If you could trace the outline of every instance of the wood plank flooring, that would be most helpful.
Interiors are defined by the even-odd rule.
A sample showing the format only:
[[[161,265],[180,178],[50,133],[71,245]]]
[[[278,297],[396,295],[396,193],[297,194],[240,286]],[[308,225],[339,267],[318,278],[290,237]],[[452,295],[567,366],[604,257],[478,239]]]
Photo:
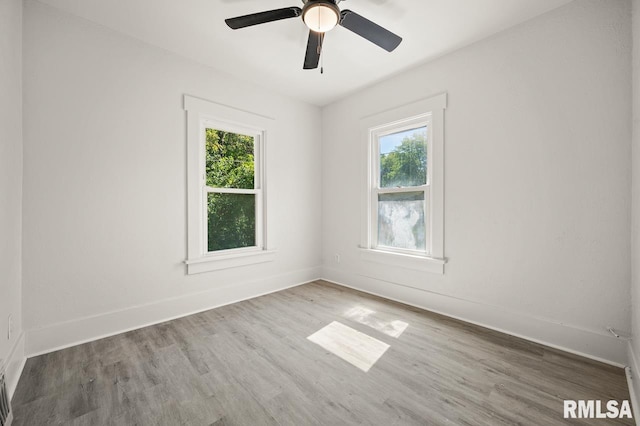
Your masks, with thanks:
[[[623,370],[565,353],[493,331],[320,281],[29,359],[13,398],[14,425],[282,425],[479,425],[634,424],[630,419],[563,420],[563,399],[630,399]],[[335,321],[390,346],[367,373],[306,338]],[[356,345],[345,350],[361,351]]]

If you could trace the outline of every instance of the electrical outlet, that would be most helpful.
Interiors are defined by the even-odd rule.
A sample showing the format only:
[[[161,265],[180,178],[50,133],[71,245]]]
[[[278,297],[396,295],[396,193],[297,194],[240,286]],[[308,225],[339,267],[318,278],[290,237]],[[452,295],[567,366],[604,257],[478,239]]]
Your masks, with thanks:
[[[10,315],[8,316],[7,327],[7,340],[10,340],[12,336],[13,330],[13,322],[12,315]]]

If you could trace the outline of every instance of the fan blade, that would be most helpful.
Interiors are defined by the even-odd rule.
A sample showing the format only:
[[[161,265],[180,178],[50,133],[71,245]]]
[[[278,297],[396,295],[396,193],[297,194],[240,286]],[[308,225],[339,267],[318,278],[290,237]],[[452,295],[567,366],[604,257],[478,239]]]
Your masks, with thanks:
[[[318,67],[324,37],[324,33],[320,33],[312,31],[309,31],[309,35],[303,69],[314,69]]]
[[[402,38],[369,20],[348,9],[341,11],[341,16],[340,25],[375,44],[389,52],[393,51],[401,42]]]
[[[290,7],[262,12],[226,19],[225,21],[228,26],[234,30],[251,26],[275,21],[297,17],[301,15],[302,11],[299,7]]]

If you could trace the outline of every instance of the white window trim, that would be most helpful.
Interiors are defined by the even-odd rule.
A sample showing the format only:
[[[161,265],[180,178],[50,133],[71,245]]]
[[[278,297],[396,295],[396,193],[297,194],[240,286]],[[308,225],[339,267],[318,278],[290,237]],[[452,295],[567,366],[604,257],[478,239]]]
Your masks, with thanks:
[[[188,274],[193,274],[272,261],[275,257],[274,242],[268,219],[269,206],[266,188],[267,174],[267,138],[272,137],[273,119],[201,99],[184,95],[184,108],[187,112],[187,231],[188,237],[186,266]],[[205,200],[211,189],[205,185],[204,128],[219,127],[229,131],[256,136],[256,147],[259,151],[258,160],[256,164],[256,189],[239,190],[243,193],[255,193],[257,197],[256,238],[256,246],[211,252],[207,252],[207,206]],[[214,192],[239,192],[238,190],[216,188]]]
[[[361,131],[363,142],[363,157],[366,161],[362,176],[363,182],[362,219],[360,251],[362,260],[405,268],[442,274],[444,273],[444,265],[447,261],[444,255],[444,111],[447,105],[447,94],[444,93],[361,119]],[[429,238],[428,255],[377,247],[373,230],[373,226],[377,223],[377,209],[373,209],[373,197],[377,166],[374,166],[373,157],[376,153],[372,137],[378,132],[395,124],[399,125],[424,122],[427,116],[430,120],[429,137],[429,186],[424,196],[428,195],[431,208],[425,211]]]

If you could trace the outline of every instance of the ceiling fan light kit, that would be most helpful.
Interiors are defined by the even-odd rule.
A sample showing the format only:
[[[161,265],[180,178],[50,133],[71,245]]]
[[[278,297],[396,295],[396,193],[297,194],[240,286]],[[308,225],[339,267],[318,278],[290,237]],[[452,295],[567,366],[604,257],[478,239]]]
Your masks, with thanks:
[[[294,6],[225,19],[226,24],[233,30],[260,24],[302,16],[302,20],[310,30],[303,69],[314,69],[318,67],[325,33],[339,25],[375,44],[389,52],[393,51],[401,42],[402,38],[358,14],[347,9],[341,11],[338,5],[340,0],[303,0],[304,6],[301,8]]]
[[[334,2],[327,0],[320,0],[316,1],[310,1],[306,3],[302,10],[302,18],[304,22],[311,31],[324,33],[332,29],[338,24],[340,18],[340,10]]]

